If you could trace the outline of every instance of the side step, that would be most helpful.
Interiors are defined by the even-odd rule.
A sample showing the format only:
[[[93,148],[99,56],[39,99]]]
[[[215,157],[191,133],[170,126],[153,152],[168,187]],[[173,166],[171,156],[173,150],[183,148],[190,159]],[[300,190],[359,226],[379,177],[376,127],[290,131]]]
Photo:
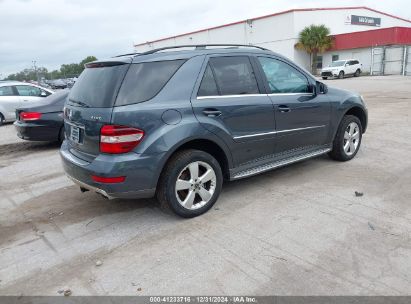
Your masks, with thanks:
[[[276,161],[269,163],[264,164],[256,167],[239,172],[232,176],[232,180],[244,178],[277,168],[314,157],[327,153],[332,150],[330,148],[325,148],[317,150],[308,153]]]

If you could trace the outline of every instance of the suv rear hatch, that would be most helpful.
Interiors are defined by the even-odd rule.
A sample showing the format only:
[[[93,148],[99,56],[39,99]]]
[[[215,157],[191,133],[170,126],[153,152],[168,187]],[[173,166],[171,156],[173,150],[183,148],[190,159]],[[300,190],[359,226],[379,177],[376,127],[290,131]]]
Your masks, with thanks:
[[[87,161],[92,161],[99,154],[100,134],[100,130],[105,124],[110,124],[113,108],[117,94],[126,73],[130,65],[131,58],[127,58],[108,62],[95,62],[87,64],[85,69],[80,76],[71,90],[64,110],[65,130],[71,153],[80,158]]]

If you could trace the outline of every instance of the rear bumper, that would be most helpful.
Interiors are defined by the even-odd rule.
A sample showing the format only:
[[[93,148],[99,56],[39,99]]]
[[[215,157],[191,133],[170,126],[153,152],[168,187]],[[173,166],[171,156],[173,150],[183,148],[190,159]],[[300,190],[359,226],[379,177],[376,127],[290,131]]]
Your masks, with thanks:
[[[154,196],[160,168],[164,154],[158,154],[147,156],[142,156],[133,152],[119,155],[107,155],[103,154],[99,155],[91,162],[86,161],[79,158],[72,154],[66,141],[61,146],[60,153],[64,169],[66,173],[71,180],[82,188],[99,193],[110,199],[119,198],[130,198],[134,199],[141,198],[149,198]],[[126,176],[125,181],[121,183],[109,184],[95,182],[92,178],[93,175],[108,177]]]
[[[62,125],[58,127],[54,126],[43,125],[27,123],[19,121],[15,121],[14,124],[18,137],[26,140],[39,141],[57,141],[59,137],[60,127],[61,129]]]

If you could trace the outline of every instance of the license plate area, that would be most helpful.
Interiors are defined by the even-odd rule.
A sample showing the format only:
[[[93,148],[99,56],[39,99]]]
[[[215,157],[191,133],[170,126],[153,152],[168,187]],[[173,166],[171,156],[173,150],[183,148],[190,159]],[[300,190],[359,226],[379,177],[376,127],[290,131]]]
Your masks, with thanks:
[[[69,136],[70,140],[78,144],[82,143],[81,142],[81,128],[78,127],[73,125],[70,125],[70,134]]]

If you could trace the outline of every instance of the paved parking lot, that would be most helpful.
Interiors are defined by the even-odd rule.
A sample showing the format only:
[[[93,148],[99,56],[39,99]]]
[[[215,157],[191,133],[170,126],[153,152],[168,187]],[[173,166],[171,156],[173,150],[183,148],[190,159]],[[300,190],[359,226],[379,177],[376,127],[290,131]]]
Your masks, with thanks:
[[[353,78],[325,81],[328,85],[359,91],[366,99],[369,110],[369,127],[357,157],[348,163],[338,163],[325,156],[297,164],[248,179],[225,184],[220,199],[212,210],[198,218],[186,220],[161,212],[154,200],[121,200],[109,201],[93,193],[82,193],[63,174],[58,153],[58,146],[54,144],[24,142],[15,136],[13,125],[0,126],[0,295],[56,295],[61,288],[71,288],[73,295],[196,295],[200,294],[299,295],[409,295],[411,283],[411,119],[411,77],[387,76]],[[362,192],[364,196],[356,197],[354,191]],[[96,266],[96,261],[102,261],[102,266]]]

